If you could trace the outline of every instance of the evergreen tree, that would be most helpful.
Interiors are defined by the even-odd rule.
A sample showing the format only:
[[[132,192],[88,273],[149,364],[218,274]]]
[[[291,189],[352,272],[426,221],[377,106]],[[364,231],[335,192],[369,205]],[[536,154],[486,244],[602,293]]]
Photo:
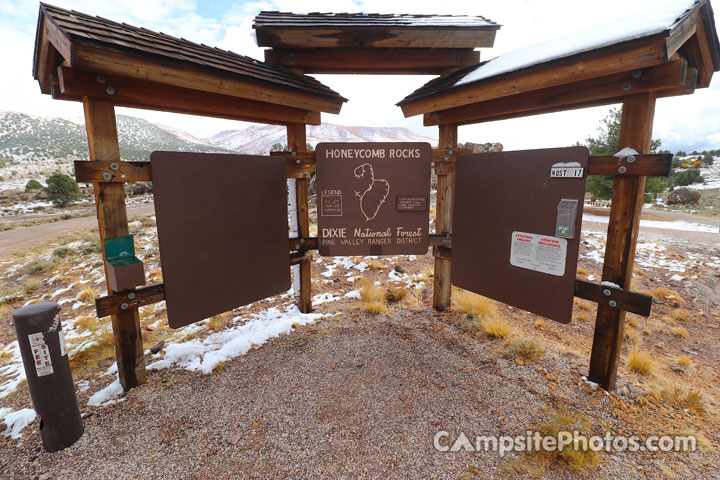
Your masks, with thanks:
[[[77,182],[71,177],[61,173],[57,172],[50,175],[47,179],[47,186],[45,189],[50,200],[57,205],[65,205],[81,199],[81,194]]]
[[[619,146],[619,141],[622,113],[622,108],[613,108],[601,121],[599,129],[599,135],[596,137],[589,137],[585,140],[585,144],[590,151],[590,155],[597,156],[613,155],[623,147]],[[609,199],[612,197],[613,185],[613,176],[595,176],[588,176],[587,185],[587,192],[591,195],[593,199]],[[660,193],[665,190],[666,185],[665,181],[657,177],[647,177],[645,193]],[[651,145],[651,152],[655,152],[661,144],[660,140],[652,140]]]

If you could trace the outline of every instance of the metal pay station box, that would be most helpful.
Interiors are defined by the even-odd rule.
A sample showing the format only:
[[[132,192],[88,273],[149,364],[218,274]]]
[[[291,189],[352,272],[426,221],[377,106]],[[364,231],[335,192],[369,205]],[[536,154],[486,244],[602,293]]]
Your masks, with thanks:
[[[462,155],[457,159],[455,194],[451,281],[456,286],[563,323],[570,323],[572,313],[583,206],[589,153],[585,147],[560,148]]]

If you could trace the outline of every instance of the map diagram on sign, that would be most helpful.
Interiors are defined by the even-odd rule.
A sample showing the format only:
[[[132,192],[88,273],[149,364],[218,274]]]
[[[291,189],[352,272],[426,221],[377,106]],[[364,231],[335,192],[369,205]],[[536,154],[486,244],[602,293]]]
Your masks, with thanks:
[[[321,143],[316,146],[316,175],[318,234],[318,249],[321,256],[369,255],[422,255],[427,252],[429,239],[430,176],[432,153],[429,143],[413,142],[389,142],[381,143],[369,142],[365,143]]]
[[[368,187],[361,193],[356,190],[355,195],[360,199],[360,208],[367,221],[373,220],[378,213],[383,203],[385,203],[390,191],[390,185],[386,179],[375,179],[372,164],[366,163],[357,167],[354,171],[355,178],[363,181]]]

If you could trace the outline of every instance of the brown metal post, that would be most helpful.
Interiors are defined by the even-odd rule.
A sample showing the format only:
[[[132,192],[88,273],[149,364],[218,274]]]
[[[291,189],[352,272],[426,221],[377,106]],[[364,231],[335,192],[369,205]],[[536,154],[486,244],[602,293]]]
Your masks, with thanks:
[[[622,288],[629,288],[631,282],[640,216],[642,208],[646,177],[624,177],[617,175],[614,180],[613,194],[604,261],[602,279],[618,284]],[[619,358],[624,332],[624,324],[626,312],[604,305],[599,305],[596,322],[590,362],[589,379],[600,384],[605,390],[614,390]],[[656,96],[655,92],[624,97],[621,129],[619,139],[619,148],[632,147],[640,153],[648,153],[650,149]]]
[[[308,194],[309,184],[309,178],[298,178],[296,181],[296,195],[298,226],[298,236],[306,238],[310,236],[309,225],[309,198]],[[311,290],[311,263],[307,261],[299,263],[300,281],[300,293],[298,301],[298,306],[301,312],[308,313],[312,311]],[[306,130],[304,124],[287,124],[287,130],[288,150],[296,152],[301,152],[306,150]]]
[[[455,172],[442,175],[437,175],[437,182],[436,224],[435,233],[452,233],[452,222]],[[433,305],[436,310],[443,311],[450,307],[451,303],[451,261],[448,259],[435,257]],[[457,147],[457,138],[458,126],[453,124],[439,126],[439,149],[453,149]]]
[[[147,382],[138,310],[131,308],[121,313],[112,315],[112,323],[119,380],[125,391]],[[83,103],[90,157],[91,161],[104,161],[119,162],[120,158],[114,105],[109,102],[89,97],[83,97]],[[124,183],[94,183],[94,189],[100,238],[104,257],[104,239],[129,235],[129,230],[125,202]],[[113,293],[108,286],[108,293]]]

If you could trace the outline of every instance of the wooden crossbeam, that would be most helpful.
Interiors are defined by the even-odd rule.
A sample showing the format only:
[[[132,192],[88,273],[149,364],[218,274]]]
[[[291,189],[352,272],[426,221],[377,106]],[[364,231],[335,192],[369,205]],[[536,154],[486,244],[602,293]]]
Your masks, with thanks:
[[[684,86],[687,81],[687,61],[681,58],[655,67],[623,72],[573,83],[520,93],[504,97],[424,114],[424,125],[429,126],[444,124],[470,124],[539,114],[562,107],[563,110],[578,104],[585,106],[588,102],[597,102],[618,103],[629,93],[635,94],[643,92],[672,90]]]
[[[647,295],[626,290],[612,286],[597,284],[577,279],[575,285],[575,296],[617,309],[626,311],[646,317],[650,316],[652,305],[652,297]]]
[[[143,81],[151,81],[171,86],[186,88],[292,107],[312,111],[339,113],[342,105],[341,100],[282,88],[256,82],[247,81],[234,77],[218,75],[212,72],[201,71],[167,63],[158,64],[155,60],[129,55],[119,52],[99,49],[77,43],[72,44],[72,57],[66,57],[73,68],[110,75],[129,77]]]
[[[124,311],[137,308],[165,300],[165,295],[164,284],[154,284],[127,291],[117,292],[107,296],[101,297],[95,299],[96,310],[98,319],[109,315],[122,313]]]
[[[57,73],[60,88],[58,92],[53,92],[53,98],[75,100],[84,95],[111,100],[115,105],[214,117],[259,123],[283,125],[287,123],[303,123],[317,125],[321,123],[320,111],[312,111],[214,93],[204,92],[193,89],[166,85],[157,82],[140,80],[123,76],[99,74],[87,71],[81,71],[65,66],[58,66]]]
[[[478,64],[480,60],[480,52],[471,49],[441,48],[410,49],[404,48],[394,49],[390,48],[346,49],[331,48],[325,49],[305,49],[265,49],[265,59],[267,63],[293,68],[301,68],[305,73],[318,74],[349,73],[397,74],[438,74],[447,70],[463,68]]]
[[[100,183],[104,182],[115,183],[127,182],[152,181],[150,162],[126,162],[120,161],[116,162],[102,161],[89,162],[87,161],[74,161],[75,173],[76,181],[82,183]],[[293,161],[286,161],[286,174],[288,178],[309,178],[311,173],[311,166],[307,164],[298,165]]]
[[[666,62],[666,48],[663,36],[658,36],[630,46],[625,44],[617,45],[598,51],[580,55],[548,65],[543,65],[475,84],[464,88],[454,89],[446,93],[401,104],[402,111],[406,117],[458,107],[535,90],[569,84],[594,78],[659,65]]]

